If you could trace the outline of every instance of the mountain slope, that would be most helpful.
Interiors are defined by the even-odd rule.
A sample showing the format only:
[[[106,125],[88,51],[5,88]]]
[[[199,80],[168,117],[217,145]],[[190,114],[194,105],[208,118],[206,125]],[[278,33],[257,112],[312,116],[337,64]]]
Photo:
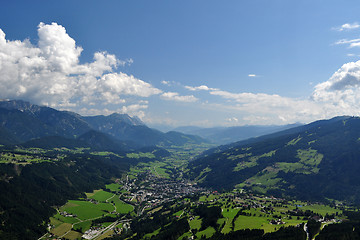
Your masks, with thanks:
[[[61,148],[63,147],[71,149],[82,148],[88,148],[92,150],[101,151],[126,152],[131,151],[135,149],[139,149],[141,147],[134,143],[122,141],[116,139],[106,134],[92,130],[85,133],[76,138],[67,138],[59,136],[47,136],[39,138],[33,139],[19,145],[27,148],[32,147],[37,147],[45,149]]]
[[[231,189],[235,186],[263,193],[273,194],[279,196],[289,196],[312,200],[317,200],[326,198],[344,200],[360,203],[360,157],[360,119],[353,117],[340,117],[332,119],[320,121],[272,135],[257,139],[253,139],[251,143],[241,142],[229,146],[222,151],[212,153],[194,161],[189,164],[190,172],[189,176],[198,181],[203,185],[212,187],[216,189]]]
[[[147,127],[143,122],[136,118],[131,118],[126,114],[113,114],[108,116],[104,116],[82,117],[82,119],[88,123],[93,129],[106,133],[120,140],[127,141],[131,141],[144,146],[158,145],[163,146],[178,145],[182,145],[188,142],[191,143],[202,143],[207,141],[199,137],[191,135],[181,133],[177,132],[172,132],[164,133],[158,130]]]
[[[13,100],[9,101],[0,101],[0,122],[1,126],[14,135],[22,142],[45,136],[60,136],[70,138],[80,135],[92,129],[90,127],[86,122],[79,118],[79,115],[68,112],[60,111],[47,107],[42,107],[20,100]]]

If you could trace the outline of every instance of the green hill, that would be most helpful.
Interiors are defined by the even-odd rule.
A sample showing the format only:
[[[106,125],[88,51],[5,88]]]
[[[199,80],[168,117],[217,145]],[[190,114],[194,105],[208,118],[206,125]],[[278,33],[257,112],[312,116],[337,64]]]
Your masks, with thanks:
[[[346,200],[350,202],[360,203],[360,150],[360,118],[352,117],[338,117],[333,119],[320,121],[274,134],[229,145],[208,152],[198,159],[189,164],[190,171],[189,176],[204,186],[211,187],[218,190],[227,190],[235,187],[247,189],[262,193],[272,194],[278,196],[287,196],[309,200],[320,200],[331,199]]]

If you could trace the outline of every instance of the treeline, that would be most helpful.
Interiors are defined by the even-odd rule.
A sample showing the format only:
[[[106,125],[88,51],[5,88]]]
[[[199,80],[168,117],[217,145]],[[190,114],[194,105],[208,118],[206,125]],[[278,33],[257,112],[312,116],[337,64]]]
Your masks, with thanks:
[[[219,227],[219,224],[217,224],[217,220],[221,217],[222,217],[222,211],[220,206],[215,206],[199,205],[198,207],[194,209],[194,214],[200,216],[200,217],[202,220],[200,231],[204,230],[209,227],[212,227],[216,229]]]
[[[122,160],[112,157],[108,159],[84,154],[75,154],[69,156],[62,160],[52,163],[43,163],[27,165],[0,164],[0,206],[0,239],[36,239],[46,232],[47,222],[49,218],[56,212],[53,206],[60,206],[66,203],[67,200],[81,197],[85,197],[83,193],[88,192],[101,187],[110,182],[110,178],[115,177],[120,177],[123,172],[127,169],[127,163]]]

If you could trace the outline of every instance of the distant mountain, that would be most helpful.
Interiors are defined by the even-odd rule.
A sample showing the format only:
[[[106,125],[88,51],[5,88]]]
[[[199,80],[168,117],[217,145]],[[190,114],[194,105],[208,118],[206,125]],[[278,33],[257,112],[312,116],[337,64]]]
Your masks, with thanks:
[[[350,202],[360,203],[360,146],[360,118],[347,116],[318,121],[302,126],[265,136],[235,143],[215,150],[209,151],[197,160],[190,162],[189,167],[190,171],[189,176],[198,181],[201,185],[211,187],[218,190],[231,189],[235,187],[242,188],[262,193],[272,194],[278,196],[288,196],[310,200],[324,200],[329,199],[346,200]]]
[[[201,143],[207,141],[197,136],[194,136],[177,132],[172,132],[164,133],[158,130],[147,127],[140,119],[136,118],[132,118],[125,114],[111,114],[113,115],[105,116],[83,117],[81,118],[88,123],[93,129],[106,133],[120,140],[127,141],[131,141],[143,146],[156,145],[164,146],[177,145],[182,145],[188,142],[195,143]]]
[[[33,139],[45,136],[60,136],[69,138],[73,138],[91,130],[89,124],[82,120],[79,115],[70,112],[60,111],[47,107],[42,107],[20,100],[12,100],[10,101],[0,101],[0,125],[12,134],[16,136],[19,140],[24,142]]]
[[[170,131],[166,133],[165,134],[165,135],[169,142],[173,144],[174,145],[183,145],[187,143],[192,143],[197,144],[207,142],[207,141],[200,137],[195,135],[188,134],[184,134],[179,132],[174,131]]]
[[[134,147],[153,146],[157,145],[162,146],[166,146],[184,144],[188,142],[195,143],[201,143],[206,141],[196,136],[192,136],[180,133],[174,134],[166,134],[162,132],[148,127],[137,117],[131,117],[126,114],[112,114],[108,116],[99,116],[85,117],[75,113],[67,111],[59,111],[52,108],[35,105],[21,100],[4,100],[0,102],[0,144],[14,144],[27,142],[33,140],[32,144],[41,142],[43,137],[57,136],[69,139],[76,139],[87,143],[92,146],[99,145],[113,149],[118,146],[122,151],[126,148],[133,149]],[[49,140],[59,141],[61,138],[46,138]],[[72,143],[76,145],[81,143]],[[85,141],[84,137],[88,138]]]
[[[288,125],[268,125],[270,126],[263,125],[255,126],[257,125],[251,126],[242,126],[226,127],[222,127],[204,128],[192,126],[179,127],[173,130],[183,133],[197,135],[201,137],[209,140],[214,143],[219,144],[226,144],[250,138],[258,137],[264,135],[281,131],[287,129],[296,127],[302,124],[290,124]]]
[[[122,114],[114,113],[108,116],[98,115],[100,116],[95,116],[81,117],[84,121],[88,123],[93,129],[97,128],[102,131],[110,131],[116,129],[119,125],[123,125],[125,124],[133,126],[143,126],[145,125],[139,118],[135,117],[131,117],[126,114]]]

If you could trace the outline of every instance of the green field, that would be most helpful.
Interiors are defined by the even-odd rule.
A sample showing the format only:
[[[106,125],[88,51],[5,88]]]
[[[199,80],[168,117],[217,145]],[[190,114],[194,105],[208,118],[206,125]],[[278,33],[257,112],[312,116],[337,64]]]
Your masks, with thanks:
[[[116,183],[111,183],[113,184],[108,184],[106,185],[106,189],[109,189],[111,191],[116,192],[120,190],[122,186],[121,185]]]
[[[64,238],[67,239],[73,240],[80,239],[81,239],[81,237],[83,234],[76,231],[71,231],[65,235]]]
[[[85,193],[88,198],[96,200],[94,203],[86,200],[70,200],[63,206],[59,208],[59,212],[49,219],[52,226],[51,232],[57,236],[61,236],[67,232],[69,233],[64,237],[67,239],[77,239],[81,238],[81,235],[92,226],[92,220],[99,219],[106,216],[115,217],[118,215],[112,213],[116,207],[116,212],[122,214],[126,214],[134,210],[135,207],[120,200],[119,195],[105,191],[100,189],[101,190],[95,190],[91,193]],[[106,186],[113,189],[118,189],[120,185],[114,183]],[[100,226],[105,227],[109,226],[113,222],[103,222]],[[59,213],[66,214],[64,213],[75,215],[71,217],[65,217]],[[109,234],[104,234],[104,236],[109,236]]]
[[[116,212],[120,213],[121,214],[126,214],[134,210],[134,207],[132,205],[125,203],[118,198],[119,197],[115,197],[113,198],[108,201],[113,202],[114,202],[114,203],[116,207]]]
[[[322,205],[318,204],[314,204],[310,205],[306,205],[302,207],[298,208],[304,211],[309,210],[310,210],[316,213],[320,214],[324,216],[327,214],[336,214],[336,212],[341,213],[342,213],[342,211],[331,207],[329,206]]]
[[[223,208],[222,210],[222,214],[225,219],[225,224],[221,232],[224,233],[229,233],[232,229],[231,230],[232,225],[233,224],[231,224],[233,220],[237,213],[238,213],[239,209],[231,208]]]
[[[67,232],[71,230],[72,226],[70,223],[64,223],[55,228],[50,231],[52,233],[57,236],[61,236],[65,234]]]
[[[200,217],[195,217],[195,219],[191,220],[189,223],[191,229],[198,229],[198,231],[201,227],[202,220],[200,219],[198,218]]]
[[[66,211],[67,213],[76,214],[78,219],[84,220],[98,218],[105,215],[114,210],[114,208],[111,204],[105,203],[101,203],[95,204],[87,201],[75,200],[69,200],[69,201],[66,205],[61,208],[60,207],[60,211]]]
[[[144,163],[142,162],[130,168],[129,177],[129,178],[134,179],[136,178],[137,174],[147,171],[149,171],[155,176],[161,178],[170,178],[169,169],[168,171],[169,165],[169,163],[156,161],[152,161],[154,162],[148,162]]]
[[[199,238],[201,238],[201,236],[205,236],[207,238],[211,237],[216,231],[213,227],[209,227],[204,230],[196,233],[196,236]]]
[[[115,195],[112,193],[101,190],[100,190],[98,191],[97,191],[92,194],[87,195],[87,197],[95,200],[99,202],[105,202],[105,201]]]
[[[79,222],[79,220],[75,218],[71,217],[65,217],[61,215],[58,212],[57,214],[53,216],[53,218],[62,222],[63,223],[72,223],[70,224],[74,223]]]
[[[88,230],[91,226],[91,222],[92,223],[89,219],[89,221],[86,221],[75,223],[73,227],[74,230],[79,230],[83,233]]]

